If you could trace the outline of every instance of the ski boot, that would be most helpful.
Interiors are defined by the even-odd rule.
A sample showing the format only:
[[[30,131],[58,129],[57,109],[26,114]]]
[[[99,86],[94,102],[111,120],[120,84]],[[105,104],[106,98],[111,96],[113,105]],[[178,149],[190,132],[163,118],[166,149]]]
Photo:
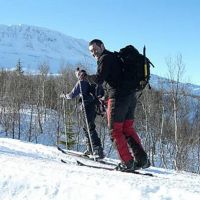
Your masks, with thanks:
[[[95,155],[97,159],[101,159],[105,158],[104,151],[103,153],[103,148],[100,146],[96,146],[98,147],[94,147],[94,157]]]
[[[115,169],[118,171],[127,172],[134,172],[136,169],[135,162],[133,159],[131,160],[126,163],[123,162],[119,163]]]
[[[135,140],[131,137],[128,138],[128,143],[131,148],[134,155],[135,161],[135,168],[139,169],[142,168],[147,168],[151,166],[149,165],[151,165],[147,155],[143,148],[137,143],[136,144]]]

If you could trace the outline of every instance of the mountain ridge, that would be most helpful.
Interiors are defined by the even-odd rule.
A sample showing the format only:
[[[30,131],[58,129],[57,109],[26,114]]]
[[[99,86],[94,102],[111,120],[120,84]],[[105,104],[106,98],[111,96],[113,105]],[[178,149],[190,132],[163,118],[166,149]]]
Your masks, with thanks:
[[[45,28],[41,27],[25,25],[13,25],[9,26],[5,25],[0,25],[0,67],[9,69],[15,67],[20,58],[23,68],[28,71],[34,71],[38,69],[39,65],[45,63],[49,64],[51,74],[52,73],[57,73],[61,66],[70,65],[75,65],[79,63],[86,65],[89,70],[94,70],[95,61],[90,54],[88,50],[88,42],[82,39],[77,39],[59,32]]]
[[[23,25],[4,25],[0,24],[0,68],[9,69],[15,69],[17,62],[20,60],[22,67],[25,72],[36,72],[39,70],[39,66],[45,64],[49,65],[49,71],[54,74],[59,72],[60,69],[67,66],[71,68],[75,68],[75,66],[81,64],[87,67],[87,70],[92,73],[95,73],[96,69],[96,62],[94,58],[90,55],[88,48],[88,42],[82,39],[78,39],[64,34],[58,31],[49,29],[48,28],[21,24]],[[169,87],[169,79],[152,74],[150,81],[152,86],[158,90],[161,86],[160,81],[165,84],[165,88]],[[183,83],[187,85],[188,91],[192,91],[192,95],[200,96],[200,86],[188,83]]]

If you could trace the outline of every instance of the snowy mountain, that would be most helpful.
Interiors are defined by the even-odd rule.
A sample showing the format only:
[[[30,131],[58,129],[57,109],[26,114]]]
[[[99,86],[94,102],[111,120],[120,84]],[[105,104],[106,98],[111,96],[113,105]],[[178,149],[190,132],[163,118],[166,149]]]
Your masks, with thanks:
[[[152,177],[128,173],[83,167],[76,164],[76,157],[71,156],[67,156],[58,151],[55,147],[49,147],[37,144],[29,143],[11,139],[0,138],[0,161],[1,165],[0,180],[0,199],[5,200],[36,200],[40,199],[45,200],[60,200],[64,199],[71,200],[78,200],[82,199],[93,200],[106,200],[110,199],[120,200],[124,199],[129,200],[133,199],[136,200],[161,200],[165,199],[172,200],[187,200],[189,199],[196,200],[200,199],[200,176],[196,174],[167,170],[160,168],[151,167],[145,170],[155,175]],[[82,161],[91,164],[100,166],[101,164],[96,163],[93,161],[84,161],[82,158]],[[60,162],[61,158],[66,160],[66,164]],[[111,160],[113,161],[118,162],[117,160]]]
[[[88,66],[88,69],[92,69],[95,65],[95,61],[90,54],[88,50],[88,42],[81,39],[77,39],[49,29],[39,27],[24,25],[14,25],[8,26],[4,25],[0,25],[0,67],[7,68],[14,68],[20,58],[22,65],[24,70],[32,71],[36,71],[39,65],[45,63],[49,64],[51,73],[57,73],[60,67],[69,64],[73,65],[79,63],[81,63]]]
[[[51,73],[57,73],[61,66],[69,65],[84,64],[92,73],[96,71],[96,63],[95,59],[91,56],[88,50],[88,42],[84,40],[74,38],[70,36],[65,35],[56,31],[50,30],[46,28],[38,27],[27,25],[14,25],[8,26],[4,25],[0,25],[0,68],[6,68],[10,69],[15,67],[20,58],[20,60],[24,71],[34,72],[38,70],[39,65],[46,63],[49,64]],[[151,83],[152,87],[159,89],[161,79],[166,89],[169,85],[168,79],[164,78],[155,75],[151,75]],[[191,84],[187,84],[188,91],[191,91],[193,95],[200,96],[200,86],[195,85]]]
[[[163,90],[170,91],[171,87],[171,81],[169,79],[159,76],[152,74],[151,76],[150,83],[152,87],[158,90],[165,89]],[[180,88],[184,88],[185,92],[186,92],[190,95],[194,97],[199,97],[200,95],[200,86],[198,85],[193,84],[189,83],[178,83],[180,84]],[[176,83],[175,81],[174,83]]]

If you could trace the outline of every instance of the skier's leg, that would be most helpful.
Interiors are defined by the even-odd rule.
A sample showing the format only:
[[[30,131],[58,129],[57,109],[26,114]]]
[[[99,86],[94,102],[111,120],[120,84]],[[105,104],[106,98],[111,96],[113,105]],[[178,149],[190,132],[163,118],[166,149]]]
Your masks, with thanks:
[[[93,104],[91,104],[87,106],[86,109],[88,123],[92,142],[94,153],[95,154],[99,156],[99,158],[103,158],[104,156],[103,150],[102,146],[101,141],[96,130],[95,119],[96,118],[95,105]]]
[[[130,147],[131,148],[136,161],[139,168],[142,167],[147,167],[150,165],[146,152],[145,152],[141,142],[141,140],[134,128],[134,122],[133,117],[134,119],[134,113],[136,104],[136,100],[135,95],[134,93],[130,99],[130,106],[125,119],[123,127],[123,131],[127,139],[127,141]]]
[[[128,144],[124,134],[123,133],[123,120],[126,112],[124,108],[124,102],[118,101],[120,102],[116,102],[116,99],[109,99],[108,102],[108,108],[107,112],[108,118],[108,125],[110,132],[112,140],[114,143],[117,149],[119,156],[121,159],[123,164],[125,164],[127,168],[132,168],[134,163],[133,160],[133,158],[129,150]]]
[[[85,139],[86,143],[85,142],[86,146],[86,150],[84,151],[84,155],[92,155],[92,150],[89,137],[87,130],[87,129],[84,125],[83,130],[85,135]]]

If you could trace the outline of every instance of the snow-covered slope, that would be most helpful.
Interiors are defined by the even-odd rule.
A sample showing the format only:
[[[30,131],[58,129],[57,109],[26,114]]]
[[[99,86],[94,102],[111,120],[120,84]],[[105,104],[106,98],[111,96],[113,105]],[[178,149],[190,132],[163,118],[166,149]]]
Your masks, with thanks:
[[[171,87],[171,81],[169,79],[159,76],[152,74],[151,76],[150,83],[152,87],[158,90],[165,89],[163,90],[170,91]],[[185,92],[192,96],[200,96],[200,86],[198,85],[193,84],[189,83],[180,83],[180,88],[184,88]]]
[[[37,144],[27,143],[16,140],[1,138],[0,141],[0,161],[1,165],[0,170],[0,199],[5,200],[36,200],[40,199],[45,200],[61,200],[65,199],[70,200],[78,200],[82,199],[93,200],[111,199],[120,200],[124,199],[129,200],[159,200],[163,199],[174,200],[187,200],[189,199],[196,200],[200,199],[200,176],[191,173],[171,171],[152,167],[147,170],[154,174],[157,177],[150,177],[113,171],[109,171],[78,166],[76,164],[76,158],[72,156],[66,156],[58,151],[55,147],[49,147]],[[66,160],[68,164],[64,164],[60,162],[61,157]],[[86,162],[95,163],[92,161],[88,161]]]
[[[44,28],[26,25],[11,25],[13,26],[0,25],[0,67],[9,68],[14,68],[20,58],[24,70],[33,71],[37,70],[39,65],[45,63],[49,64],[51,73],[57,73],[60,67],[67,64],[74,64],[81,63],[87,65],[89,69],[94,69],[95,61],[90,54],[88,50],[88,42],[81,39],[76,39],[58,32]]]

